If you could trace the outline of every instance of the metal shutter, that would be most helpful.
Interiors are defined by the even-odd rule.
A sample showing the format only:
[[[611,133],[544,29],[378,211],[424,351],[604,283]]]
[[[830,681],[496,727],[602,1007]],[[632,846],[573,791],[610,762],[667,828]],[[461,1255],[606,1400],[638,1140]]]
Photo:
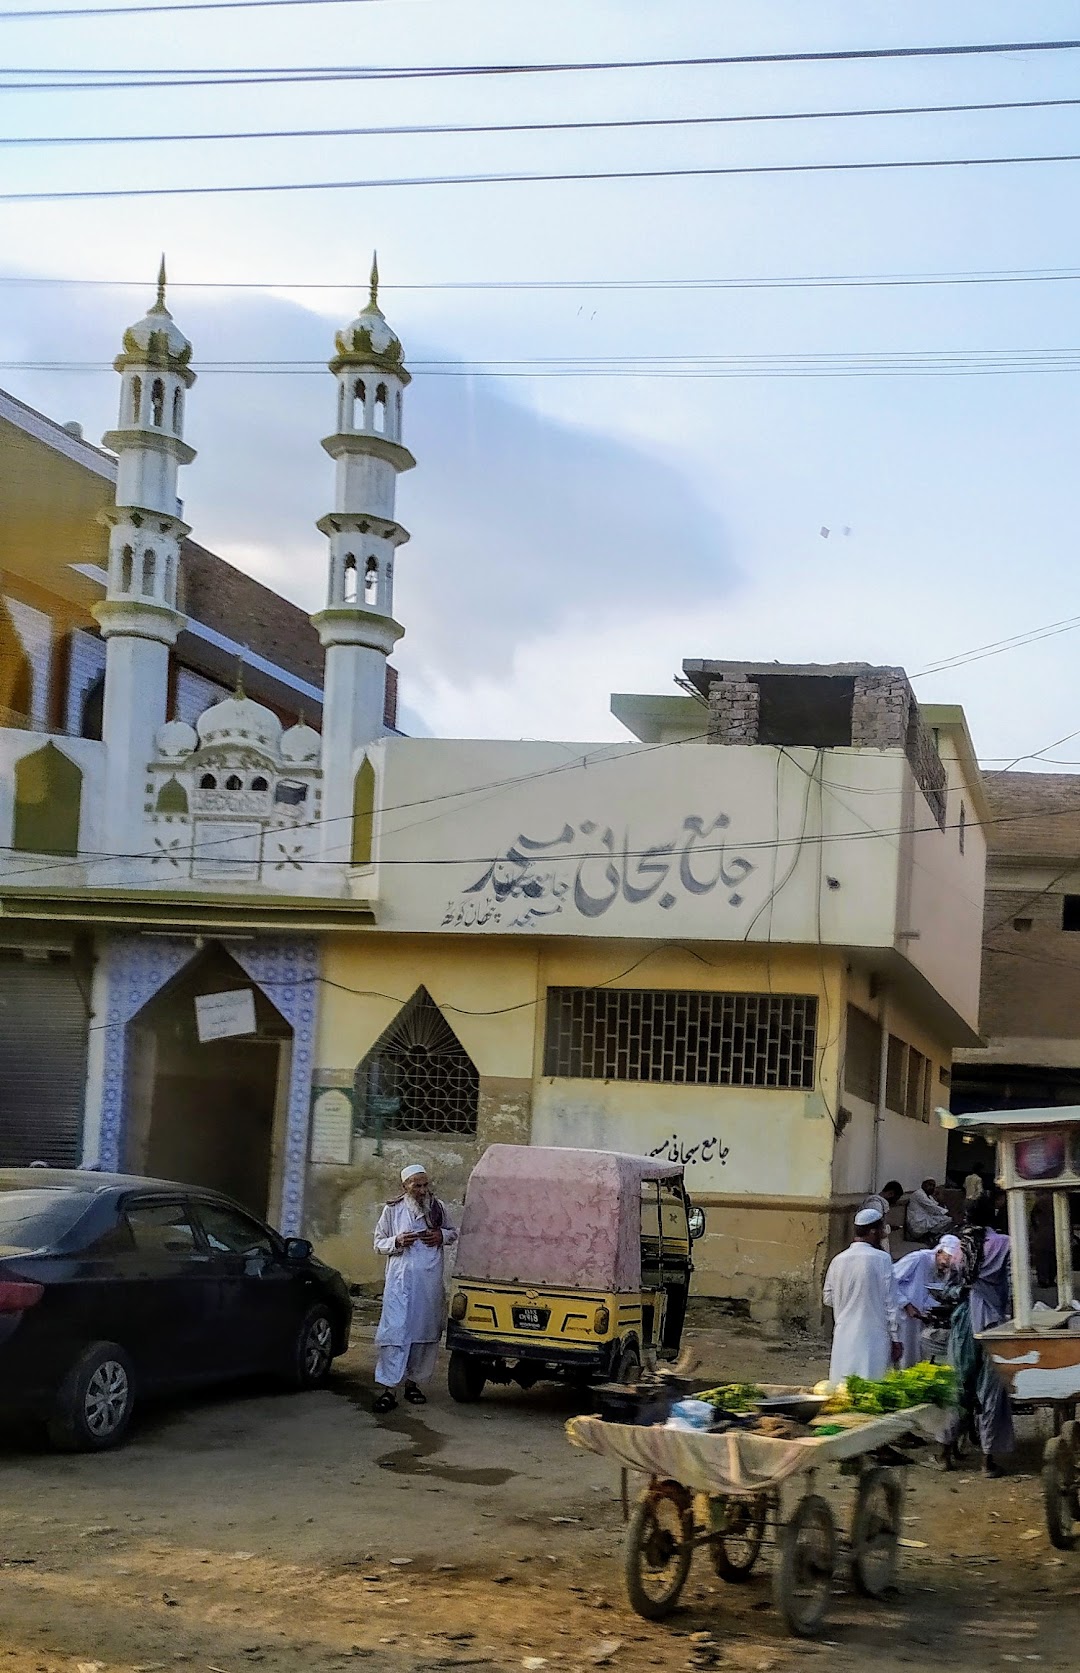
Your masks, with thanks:
[[[0,1166],[25,1166],[38,1159],[60,1167],[77,1166],[80,1161],[85,1090],[88,1026],[87,1006],[70,956],[50,954],[46,961],[26,959],[19,953],[0,949]]]

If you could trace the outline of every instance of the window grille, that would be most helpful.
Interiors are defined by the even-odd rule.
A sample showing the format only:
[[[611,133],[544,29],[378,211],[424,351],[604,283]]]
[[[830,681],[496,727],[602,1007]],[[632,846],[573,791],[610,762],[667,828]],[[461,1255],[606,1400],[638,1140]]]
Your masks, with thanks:
[[[420,987],[357,1067],[355,1078],[355,1105],[359,1131],[365,1134],[392,1133],[475,1134],[479,1096],[479,1076],[475,1066],[425,988]]]
[[[659,990],[548,988],[544,1072],[547,1076],[706,1085],[811,1089],[814,1085],[817,1000],[805,995],[730,994]]]
[[[906,1044],[897,1036],[890,1034],[888,1044],[886,1087],[886,1107],[900,1114],[905,1107],[906,1069]]]

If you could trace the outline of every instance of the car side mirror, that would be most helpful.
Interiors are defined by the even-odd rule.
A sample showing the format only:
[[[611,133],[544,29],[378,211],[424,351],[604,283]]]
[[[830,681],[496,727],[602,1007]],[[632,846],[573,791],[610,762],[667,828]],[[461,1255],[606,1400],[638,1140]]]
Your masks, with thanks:
[[[694,1206],[689,1209],[688,1220],[689,1235],[692,1241],[696,1241],[704,1235],[706,1228],[706,1222],[704,1210],[698,1206]]]
[[[299,1263],[310,1259],[313,1254],[313,1245],[306,1239],[293,1237],[286,1240],[285,1247],[285,1257],[288,1261]]]

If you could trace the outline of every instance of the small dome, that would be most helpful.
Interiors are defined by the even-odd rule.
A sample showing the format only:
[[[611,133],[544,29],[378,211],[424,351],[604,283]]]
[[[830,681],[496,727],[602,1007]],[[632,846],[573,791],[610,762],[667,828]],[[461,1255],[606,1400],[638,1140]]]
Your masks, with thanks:
[[[403,348],[400,340],[388,323],[378,305],[377,296],[379,279],[376,259],[372,266],[369,301],[350,324],[336,334],[335,342],[339,357],[363,363],[377,363],[391,369],[403,366]]]
[[[165,267],[163,257],[158,279],[157,298],[144,317],[125,331],[123,341],[124,355],[130,359],[146,360],[155,365],[173,364],[186,367],[192,353],[192,345],[176,324],[165,303]]]
[[[319,761],[322,741],[320,734],[302,722],[287,729],[281,737],[280,751],[282,760],[292,765],[310,764]]]
[[[274,758],[278,757],[282,735],[281,722],[272,711],[248,698],[241,692],[210,707],[199,716],[196,725],[200,746],[206,747],[230,744],[258,749]]]
[[[184,721],[175,719],[164,724],[156,733],[155,745],[158,756],[166,760],[179,761],[192,753],[198,746],[199,739],[195,729]]]

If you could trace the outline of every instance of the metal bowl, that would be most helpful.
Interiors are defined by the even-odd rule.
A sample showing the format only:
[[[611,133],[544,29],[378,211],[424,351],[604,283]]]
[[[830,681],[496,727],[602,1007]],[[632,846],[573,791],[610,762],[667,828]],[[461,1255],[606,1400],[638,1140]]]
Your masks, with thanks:
[[[796,1394],[777,1395],[756,1399],[753,1404],[760,1414],[787,1418],[800,1423],[807,1423],[817,1416],[829,1397],[825,1395],[794,1393]]]

